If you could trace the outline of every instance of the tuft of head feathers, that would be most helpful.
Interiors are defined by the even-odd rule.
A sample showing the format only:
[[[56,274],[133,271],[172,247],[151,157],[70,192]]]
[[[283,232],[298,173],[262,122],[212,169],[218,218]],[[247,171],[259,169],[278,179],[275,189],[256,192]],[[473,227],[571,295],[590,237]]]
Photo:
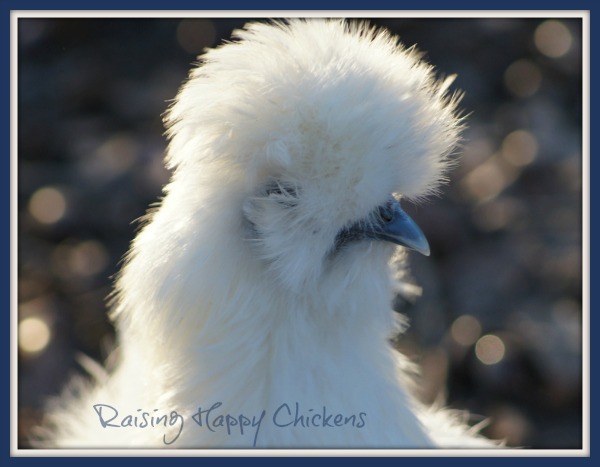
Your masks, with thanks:
[[[234,33],[235,41],[206,52],[181,89],[165,118],[170,140],[166,163],[174,173],[159,207],[148,216],[129,253],[117,282],[113,313],[119,334],[120,362],[116,369],[85,395],[54,412],[54,444],[73,446],[163,446],[161,433],[139,430],[131,438],[115,430],[103,430],[89,406],[103,402],[130,414],[142,408],[188,412],[221,401],[220,414],[257,415],[264,410],[271,418],[284,403],[307,416],[326,411],[352,421],[333,428],[298,425],[278,427],[267,419],[256,438],[248,433],[184,429],[173,447],[379,447],[490,446],[489,442],[469,433],[466,427],[437,409],[432,417],[409,395],[409,364],[387,342],[397,324],[390,306],[394,290],[392,265],[404,267],[406,250],[379,241],[357,241],[339,245],[339,232],[358,222],[370,222],[373,211],[393,195],[397,198],[420,199],[434,192],[442,181],[462,126],[456,114],[457,98],[446,93],[451,80],[437,81],[431,66],[423,63],[415,50],[405,48],[387,32],[339,20],[293,20],[273,23],[253,23]]]
[[[168,154],[168,164],[175,172],[170,189],[195,190],[195,196],[214,201],[226,194],[229,208],[238,204],[264,235],[259,246],[265,260],[270,262],[285,286],[299,290],[320,280],[324,260],[332,248],[335,235],[342,227],[365,217],[392,194],[409,199],[420,199],[436,191],[449,165],[449,156],[457,144],[461,125],[455,111],[458,98],[446,94],[452,79],[437,81],[432,67],[422,62],[415,49],[407,50],[385,30],[375,29],[364,23],[347,23],[341,20],[293,20],[288,23],[253,23],[233,34],[239,40],[207,52],[177,96],[165,119],[171,141]],[[268,186],[281,186],[277,196],[268,197]],[[282,205],[293,205],[293,209],[282,209]]]

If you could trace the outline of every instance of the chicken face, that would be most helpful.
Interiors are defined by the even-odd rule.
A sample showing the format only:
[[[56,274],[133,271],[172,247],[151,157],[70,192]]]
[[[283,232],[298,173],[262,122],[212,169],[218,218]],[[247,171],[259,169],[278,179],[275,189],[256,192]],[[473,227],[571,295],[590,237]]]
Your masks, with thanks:
[[[402,209],[399,200],[391,196],[382,204],[372,209],[366,216],[336,227],[334,221],[335,215],[321,223],[318,218],[311,216],[311,206],[305,206],[304,192],[297,183],[292,184],[272,179],[258,193],[248,198],[244,204],[243,211],[246,222],[246,238],[255,244],[255,250],[276,273],[278,277],[291,279],[287,284],[293,288],[302,285],[307,286],[308,274],[313,273],[313,280],[317,278],[316,274],[322,273],[322,267],[315,268],[311,266],[324,264],[333,260],[357,242],[386,241],[429,255],[429,246],[425,236],[419,227]]]

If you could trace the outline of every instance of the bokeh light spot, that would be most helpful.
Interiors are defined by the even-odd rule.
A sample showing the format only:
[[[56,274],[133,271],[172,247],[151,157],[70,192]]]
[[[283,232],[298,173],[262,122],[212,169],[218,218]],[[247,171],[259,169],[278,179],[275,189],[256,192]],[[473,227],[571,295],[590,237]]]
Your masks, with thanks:
[[[100,272],[108,265],[108,254],[102,244],[96,241],[85,241],[73,248],[70,252],[68,261],[70,270],[76,275],[90,276]]]
[[[539,69],[535,64],[528,60],[523,59],[515,62],[508,67],[504,74],[504,82],[509,91],[515,96],[523,98],[532,96],[539,90],[542,79],[542,75]]]
[[[536,138],[531,133],[524,130],[516,130],[507,135],[502,142],[501,156],[508,162],[516,167],[520,167],[528,165],[532,163],[537,155],[538,151],[538,143]]]
[[[474,169],[464,177],[461,183],[463,190],[469,198],[479,202],[483,202],[488,201],[497,197],[511,180],[496,156],[490,158],[485,162]]]
[[[516,407],[509,405],[504,405],[494,410],[490,418],[494,420],[490,432],[492,439],[501,439],[506,440],[508,446],[519,446],[524,444],[526,439],[530,432],[531,428],[526,416]]]
[[[499,363],[505,357],[505,346],[503,341],[496,335],[489,334],[480,338],[477,342],[475,348],[475,353],[478,359],[483,363],[487,365],[491,365]]]
[[[30,199],[28,208],[30,213],[38,222],[46,224],[52,224],[58,222],[65,215],[67,207],[67,202],[65,196],[58,188],[52,187],[43,187],[34,192]]]
[[[558,58],[568,53],[571,48],[573,40],[572,35],[568,28],[560,21],[556,20],[547,20],[538,26],[534,33],[534,42],[539,51],[550,58]]]
[[[472,218],[475,225],[481,230],[485,232],[490,232],[495,231],[509,227],[524,208],[520,201],[503,196],[486,203],[483,203],[475,207]]]
[[[35,354],[44,350],[50,341],[51,335],[50,329],[47,323],[42,319],[38,317],[31,317],[23,319],[18,325],[19,348],[24,352],[30,354]]]
[[[454,341],[463,346],[467,347],[474,344],[481,335],[481,326],[478,320],[474,317],[470,315],[462,315],[454,321],[450,329],[451,335]]]
[[[97,174],[99,171],[103,175],[114,176],[125,172],[135,164],[139,150],[138,144],[130,135],[123,133],[114,135],[101,145],[94,155],[96,160],[91,161],[90,171]]]
[[[76,278],[88,278],[103,271],[109,263],[110,256],[104,244],[94,240],[80,241],[69,239],[57,246],[52,253],[51,260],[52,268],[58,275],[64,279],[69,280]]]

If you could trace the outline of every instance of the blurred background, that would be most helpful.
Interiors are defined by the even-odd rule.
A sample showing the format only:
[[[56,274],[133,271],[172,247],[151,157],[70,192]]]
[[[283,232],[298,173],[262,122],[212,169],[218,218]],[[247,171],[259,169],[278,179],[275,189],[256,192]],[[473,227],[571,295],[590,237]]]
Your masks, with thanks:
[[[441,75],[458,74],[454,87],[466,92],[461,106],[469,117],[460,162],[442,196],[420,206],[405,206],[427,234],[432,248],[432,257],[412,256],[412,274],[425,293],[413,303],[397,300],[396,307],[408,316],[412,327],[394,343],[422,366],[420,398],[429,402],[444,397],[445,405],[474,412],[473,421],[491,419],[483,433],[494,438],[507,438],[508,444],[536,448],[582,448],[582,47],[581,19],[387,19],[371,20],[399,35],[405,46],[416,44]],[[161,166],[165,145],[161,116],[203,48],[216,46],[247,19],[19,19],[18,23],[18,346],[19,446],[28,448],[27,435],[41,417],[44,400],[57,394],[71,375],[81,371],[76,359],[80,352],[102,361],[110,350],[115,332],[106,317],[106,297],[111,290],[111,278],[135,233],[135,221],[158,197],[170,174]]]

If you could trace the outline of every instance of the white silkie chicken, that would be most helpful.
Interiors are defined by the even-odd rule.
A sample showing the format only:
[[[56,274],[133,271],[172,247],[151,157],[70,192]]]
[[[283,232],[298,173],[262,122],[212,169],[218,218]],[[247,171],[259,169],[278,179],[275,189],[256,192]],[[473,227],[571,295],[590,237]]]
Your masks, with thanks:
[[[57,447],[360,448],[490,447],[494,445],[444,411],[424,408],[410,394],[406,359],[390,347],[389,338],[397,328],[390,302],[398,289],[394,279],[408,248],[427,255],[430,249],[422,232],[400,207],[400,198],[419,199],[435,191],[443,178],[462,126],[456,115],[456,99],[446,93],[449,81],[437,82],[431,67],[386,32],[338,20],[293,20],[289,22],[250,24],[234,34],[240,40],[207,52],[180,91],[166,118],[170,143],[166,164],[174,173],[159,207],[148,215],[145,226],[136,237],[117,282],[113,314],[120,342],[114,370],[96,373],[94,383],[76,385],[48,415],[44,445]]]

